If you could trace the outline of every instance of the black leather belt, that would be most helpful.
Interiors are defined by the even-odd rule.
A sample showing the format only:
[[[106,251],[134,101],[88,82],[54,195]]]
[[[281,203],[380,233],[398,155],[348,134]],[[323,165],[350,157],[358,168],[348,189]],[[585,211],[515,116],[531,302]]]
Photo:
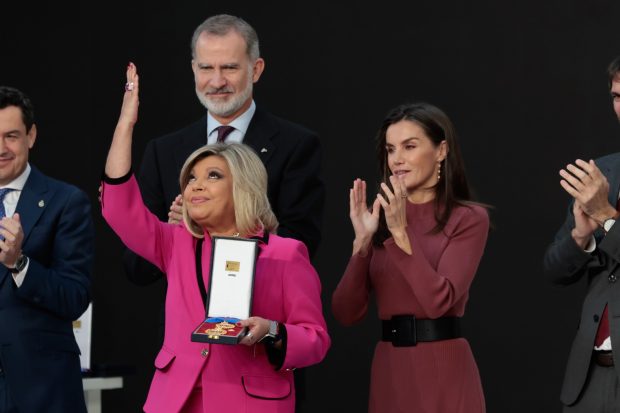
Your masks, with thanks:
[[[397,315],[388,320],[382,320],[382,341],[390,341],[395,347],[414,346],[419,342],[425,342],[452,339],[461,337],[460,324],[460,318],[456,317],[444,317],[436,319],[417,319],[411,315]]]
[[[606,367],[610,367],[614,366],[613,352],[609,351],[594,351],[593,356],[595,363],[599,365],[600,366]]]

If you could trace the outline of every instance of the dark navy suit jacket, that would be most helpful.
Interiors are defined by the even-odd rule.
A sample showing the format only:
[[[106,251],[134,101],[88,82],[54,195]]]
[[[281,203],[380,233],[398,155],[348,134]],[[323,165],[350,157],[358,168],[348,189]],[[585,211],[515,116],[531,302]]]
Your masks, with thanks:
[[[72,324],[87,308],[91,298],[91,284],[90,277],[94,255],[94,231],[89,200],[84,192],[75,187],[48,177],[33,167],[20,196],[16,211],[20,216],[24,234],[22,250],[29,258],[29,265],[23,284],[18,289],[9,270],[0,264],[0,357],[11,396],[20,413],[73,413],[86,412],[79,361],[79,349],[75,341]]]
[[[243,143],[253,148],[265,165],[268,175],[268,197],[272,208],[279,222],[278,235],[302,241],[308,249],[311,257],[315,253],[321,238],[321,230],[325,192],[324,185],[320,177],[321,159],[321,149],[318,135],[301,126],[272,115],[257,107],[244,138]],[[178,131],[150,141],[145,151],[138,180],[145,205],[162,221],[167,221],[167,214],[174,199],[180,193],[179,176],[182,167],[189,154],[207,143],[207,115],[198,121]],[[147,284],[162,276],[155,267],[127,251],[124,258],[125,269],[130,279],[139,284]]]

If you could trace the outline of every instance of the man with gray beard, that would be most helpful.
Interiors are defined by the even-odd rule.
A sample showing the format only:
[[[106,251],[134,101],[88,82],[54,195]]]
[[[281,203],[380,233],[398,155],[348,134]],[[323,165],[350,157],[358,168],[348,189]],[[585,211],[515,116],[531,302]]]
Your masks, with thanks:
[[[192,69],[194,73],[196,94],[208,111],[200,120],[178,131],[150,141],[144,154],[138,179],[145,205],[163,221],[179,222],[181,218],[179,176],[183,163],[192,152],[205,144],[241,142],[253,148],[264,163],[268,173],[268,197],[279,222],[278,235],[302,241],[308,249],[310,257],[314,255],[320,241],[325,189],[320,177],[321,151],[318,136],[304,127],[274,116],[258,108],[253,99],[253,84],[258,81],[264,69],[264,60],[260,57],[258,37],[253,28],[241,18],[228,15],[217,15],[207,19],[196,28],[191,41],[192,55]],[[122,260],[129,279],[138,285],[148,285],[164,275],[154,266],[127,250]],[[296,374],[298,400],[303,388]]]

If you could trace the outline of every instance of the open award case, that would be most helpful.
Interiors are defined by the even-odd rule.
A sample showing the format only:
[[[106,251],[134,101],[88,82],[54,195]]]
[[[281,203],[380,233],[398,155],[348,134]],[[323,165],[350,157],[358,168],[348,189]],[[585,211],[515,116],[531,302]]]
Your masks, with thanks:
[[[245,336],[247,329],[236,324],[239,320],[246,319],[250,316],[255,268],[258,252],[258,241],[254,239],[223,237],[213,236],[212,241],[211,266],[209,278],[209,289],[206,302],[206,318],[192,333],[191,340],[195,342],[204,342],[222,344],[236,344]]]

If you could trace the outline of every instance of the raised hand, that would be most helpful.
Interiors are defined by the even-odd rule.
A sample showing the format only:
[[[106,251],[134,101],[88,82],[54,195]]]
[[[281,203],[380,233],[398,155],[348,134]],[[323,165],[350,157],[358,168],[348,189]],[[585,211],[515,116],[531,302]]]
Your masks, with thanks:
[[[139,101],[139,78],[136,66],[130,62],[127,68],[126,77],[125,92],[123,98],[123,102],[119,119],[119,123],[123,122],[127,122],[127,124],[132,126],[137,122]]]
[[[360,179],[353,180],[353,186],[350,190],[350,217],[355,234],[355,239],[353,245],[353,255],[361,251],[365,253],[378,227],[380,207],[379,200],[375,200],[370,211],[369,210],[366,202],[366,182]]]
[[[131,148],[133,129],[138,117],[138,110],[139,102],[138,98],[139,86],[139,80],[136,67],[133,63],[129,63],[126,72],[126,80],[125,89],[121,111],[114,133],[106,162],[105,171],[106,175],[111,178],[117,178],[125,176],[131,170]]]

